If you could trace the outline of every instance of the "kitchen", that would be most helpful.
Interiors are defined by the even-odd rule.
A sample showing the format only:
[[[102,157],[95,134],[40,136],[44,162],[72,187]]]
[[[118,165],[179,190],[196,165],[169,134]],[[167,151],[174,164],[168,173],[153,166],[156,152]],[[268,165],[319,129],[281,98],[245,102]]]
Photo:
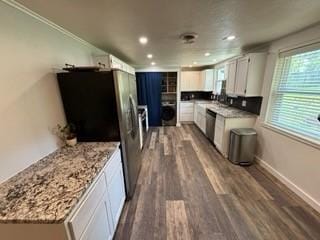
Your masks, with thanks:
[[[262,1],[226,2],[212,1],[163,3],[142,1],[134,3],[127,1],[112,2],[106,1],[72,3],[62,0],[49,3],[31,0],[2,0],[0,4],[1,43],[0,104],[1,120],[0,163],[0,239],[59,239],[63,240],[88,239],[320,239],[319,144],[319,85],[320,4],[316,1]]]

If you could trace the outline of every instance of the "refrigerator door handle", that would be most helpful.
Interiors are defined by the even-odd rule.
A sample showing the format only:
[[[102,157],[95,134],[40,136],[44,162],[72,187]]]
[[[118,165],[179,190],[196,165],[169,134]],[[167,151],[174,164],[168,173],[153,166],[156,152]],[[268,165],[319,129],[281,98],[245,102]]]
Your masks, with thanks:
[[[138,125],[138,119],[137,110],[137,106],[131,94],[129,97],[130,113],[131,127],[130,132],[133,138],[134,138],[137,133]]]
[[[132,119],[131,115],[131,111],[130,109],[126,111],[126,116],[127,130],[127,134],[130,134],[132,131],[132,122],[131,118]]]

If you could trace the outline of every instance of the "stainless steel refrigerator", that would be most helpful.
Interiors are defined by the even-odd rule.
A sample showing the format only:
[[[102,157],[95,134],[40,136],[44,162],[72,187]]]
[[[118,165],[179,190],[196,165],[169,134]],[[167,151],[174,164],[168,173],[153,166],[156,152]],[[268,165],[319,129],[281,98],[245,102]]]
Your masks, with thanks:
[[[141,165],[141,155],[139,145],[138,115],[136,81],[135,76],[119,70],[111,70],[113,71],[89,72],[65,72],[57,74],[60,91],[67,121],[74,124],[76,128],[77,136],[79,141],[120,141],[122,154],[127,196],[129,199],[133,195]]]

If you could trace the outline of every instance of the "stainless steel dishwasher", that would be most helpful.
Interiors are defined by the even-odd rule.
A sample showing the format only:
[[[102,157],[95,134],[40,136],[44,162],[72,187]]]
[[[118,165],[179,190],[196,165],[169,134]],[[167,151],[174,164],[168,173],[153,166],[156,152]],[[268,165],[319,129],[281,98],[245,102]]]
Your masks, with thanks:
[[[217,114],[209,109],[207,109],[206,112],[206,135],[210,141],[214,144],[215,127],[216,115]]]

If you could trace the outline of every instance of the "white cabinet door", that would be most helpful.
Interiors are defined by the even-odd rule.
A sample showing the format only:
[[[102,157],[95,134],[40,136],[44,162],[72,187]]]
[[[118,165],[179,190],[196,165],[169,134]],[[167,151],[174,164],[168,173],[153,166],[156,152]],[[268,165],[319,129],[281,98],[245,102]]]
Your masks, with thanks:
[[[247,83],[247,79],[249,63],[249,59],[248,57],[244,57],[239,59],[238,60],[236,70],[236,79],[235,90],[235,94],[239,95],[240,96],[244,96],[246,93]]]
[[[188,73],[188,72],[183,71],[182,73],[181,71],[180,90],[183,91],[189,91],[190,85],[190,79]]]
[[[223,144],[224,126],[224,117],[217,115],[216,118],[215,129],[214,142],[218,150],[221,152],[223,151]]]
[[[192,102],[180,102],[180,121],[183,122],[190,122],[194,121],[194,103]]]
[[[195,104],[194,107],[194,119],[193,120],[195,124],[197,124],[197,120],[198,110],[198,104]]]
[[[200,115],[198,111],[197,113],[196,124],[200,129],[201,127],[201,113]]]
[[[201,73],[202,90],[205,91],[214,91],[214,70],[212,69],[206,69],[208,70],[203,70]]]
[[[196,91],[201,89],[202,87],[200,75],[200,72],[198,71],[184,71],[182,72],[181,73],[181,82],[180,87],[181,91]]]
[[[106,183],[105,178],[103,173],[92,188],[92,189],[84,200],[79,208],[72,217],[69,222],[69,225],[72,230],[75,239],[78,240],[84,231],[90,220],[95,213],[95,210],[99,203],[103,197],[103,196],[106,191]]]
[[[124,204],[125,198],[124,178],[122,168],[122,166],[121,161],[116,168],[114,173],[113,174],[113,175],[107,183],[107,191],[108,195],[107,196],[110,203],[110,209],[113,225],[113,231],[115,230]]]
[[[190,71],[189,73],[188,71],[189,77],[189,83],[190,81],[189,90],[192,91],[200,91],[202,88],[202,84],[201,80],[200,73],[199,71]]]
[[[200,129],[201,129],[203,133],[205,133],[206,123],[206,116],[201,113],[199,113],[200,117],[200,122],[199,126],[200,124]]]
[[[236,73],[237,65],[237,61],[235,60],[228,62],[227,66],[227,70],[228,74],[227,73],[226,88],[226,93],[229,94],[234,94],[235,90]]]
[[[90,222],[82,235],[80,239],[83,240],[111,240],[112,238],[112,232],[108,223],[108,220],[107,207],[104,200],[102,199],[99,204],[95,211],[95,212]]]

